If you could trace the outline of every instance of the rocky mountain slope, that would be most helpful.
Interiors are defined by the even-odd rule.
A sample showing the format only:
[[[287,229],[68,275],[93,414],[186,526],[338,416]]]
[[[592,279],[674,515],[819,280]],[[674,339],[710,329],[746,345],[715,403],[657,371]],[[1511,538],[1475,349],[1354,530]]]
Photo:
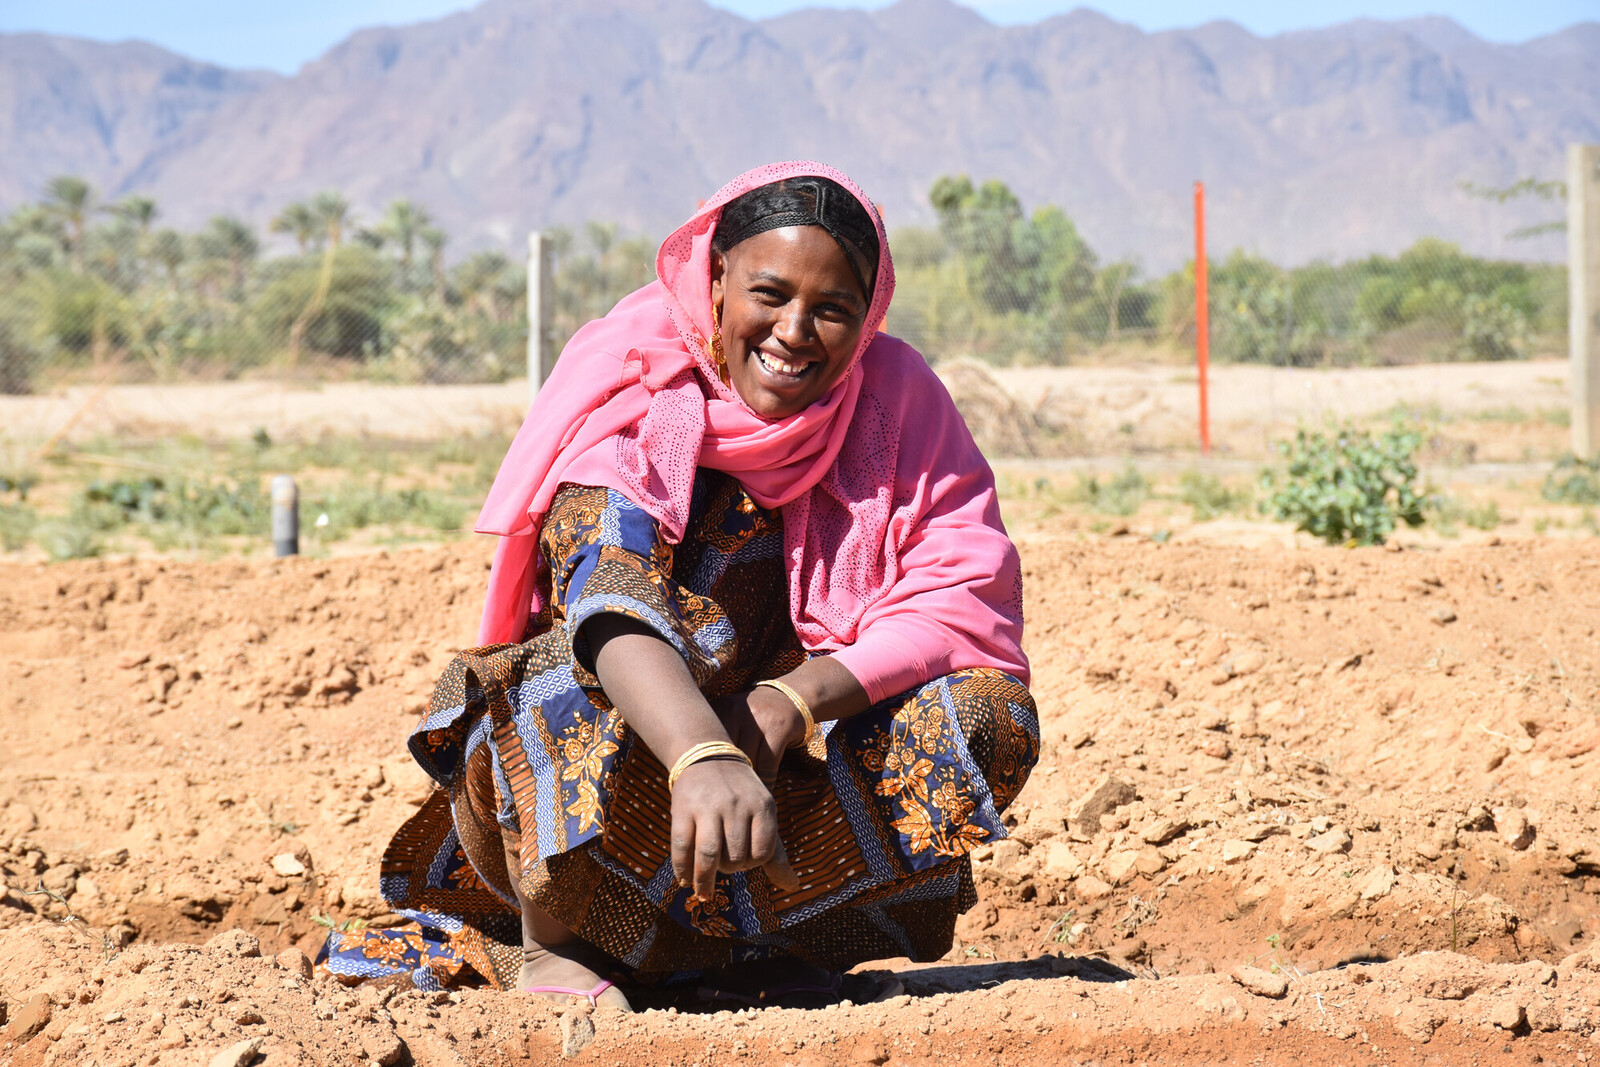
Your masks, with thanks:
[[[516,243],[530,226],[605,218],[658,236],[740,168],[777,157],[814,156],[842,165],[879,197],[892,224],[927,221],[926,188],[943,172],[1002,177],[1030,204],[1061,204],[1100,251],[1165,269],[1186,255],[1191,181],[1204,177],[1210,189],[1214,248],[1247,247],[1285,261],[1393,250],[1430,233],[1490,254],[1560,256],[1560,238],[1508,243],[1509,230],[1552,214],[1551,204],[1490,205],[1459,186],[1563,175],[1566,142],[1600,140],[1600,22],[1512,46],[1481,41],[1448,20],[1366,21],[1260,39],[1230,22],[1151,34],[1083,9],[1030,26],[997,27],[948,0],[906,0],[877,11],[812,10],[754,23],[695,0],[494,0],[432,23],[361,30],[289,78],[211,68],[138,43],[110,45],[36,36],[0,36],[0,145],[13,162],[0,177],[0,205],[13,205],[59,171],[81,172],[112,194],[137,191],[158,197],[175,223],[229,210],[263,222],[287,200],[339,186],[369,218],[395,195],[420,199],[455,233],[455,248]]]

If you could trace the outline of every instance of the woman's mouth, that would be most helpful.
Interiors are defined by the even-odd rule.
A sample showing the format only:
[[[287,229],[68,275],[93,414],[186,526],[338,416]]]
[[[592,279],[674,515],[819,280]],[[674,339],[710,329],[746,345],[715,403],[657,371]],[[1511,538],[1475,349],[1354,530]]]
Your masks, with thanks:
[[[758,348],[754,353],[759,364],[770,375],[781,380],[794,381],[802,378],[818,364],[814,361],[791,362]]]

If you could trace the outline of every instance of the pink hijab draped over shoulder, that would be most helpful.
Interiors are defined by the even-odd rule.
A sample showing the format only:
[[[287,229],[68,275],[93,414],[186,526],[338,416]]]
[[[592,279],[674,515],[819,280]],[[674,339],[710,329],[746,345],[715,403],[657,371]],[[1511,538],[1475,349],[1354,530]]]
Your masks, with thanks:
[[[992,473],[942,384],[914,348],[878,331],[894,291],[894,272],[882,223],[866,195],[845,175],[820,163],[787,161],[749,171],[725,186],[663,244],[657,256],[657,279],[572,336],[503,462],[475,528],[500,536],[479,635],[480,644],[520,641],[531,613],[541,609],[538,531],[561,483],[610,487],[651,513],[673,543],[685,535],[695,472],[702,465],[731,474],[764,507],[782,509],[790,616],[805,648],[831,651],[877,701],[962,667],[994,667],[1029,681],[1021,643],[1020,562],[1000,520]],[[800,413],[775,421],[758,416],[717,376],[706,341],[711,329],[711,240],[724,204],[751,189],[797,176],[827,177],[852,193],[876,222],[882,252],[862,337],[847,372],[829,392]]]

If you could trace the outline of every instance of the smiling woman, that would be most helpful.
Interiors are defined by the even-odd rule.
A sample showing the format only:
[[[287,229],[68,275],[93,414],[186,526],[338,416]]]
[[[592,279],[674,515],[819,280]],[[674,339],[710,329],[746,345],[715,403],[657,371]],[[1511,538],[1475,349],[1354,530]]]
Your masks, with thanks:
[[[867,279],[875,272],[881,244],[872,214],[837,183],[823,177],[804,177],[775,182],[740,195],[723,208],[712,242],[713,355],[724,383],[732,376],[735,391],[759,414],[776,420],[797,413],[827,391],[845,371],[857,345],[874,286]]]
[[[1037,759],[1038,728],[1021,641],[1020,566],[999,518],[992,474],[943,387],[915,350],[878,330],[894,290],[894,267],[872,202],[843,175],[817,163],[779,163],[736,178],[668,239],[657,256],[658,279],[573,336],[505,460],[477,527],[501,536],[477,647],[455,657],[408,744],[441,789],[396,835],[383,861],[383,893],[413,928],[331,935],[323,967],[346,980],[396,976],[426,988],[467,981],[623,1007],[663,982],[692,978],[702,996],[747,1003],[800,1003],[886,995],[892,979],[845,989],[839,972],[873,958],[937,959],[950,949],[955,917],[976,902],[968,852],[1006,834],[1001,817]]]
[[[713,260],[714,355],[721,375],[756,413],[774,421],[798,413],[833,387],[848,366],[859,339],[868,302],[865,288],[858,287],[842,249],[834,245],[824,230],[813,226],[788,226],[748,238]]]

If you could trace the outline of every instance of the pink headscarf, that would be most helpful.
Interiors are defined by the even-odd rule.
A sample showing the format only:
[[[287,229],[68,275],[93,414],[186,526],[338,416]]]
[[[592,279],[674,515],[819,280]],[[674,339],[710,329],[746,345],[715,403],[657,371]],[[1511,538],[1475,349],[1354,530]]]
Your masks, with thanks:
[[[685,534],[696,468],[702,465],[732,474],[760,505],[782,511],[792,621],[805,648],[832,651],[876,701],[962,667],[995,666],[1028,682],[1028,663],[1021,650],[1020,566],[1000,520],[992,474],[943,386],[919,354],[902,341],[877,332],[893,294],[894,275],[886,233],[869,199],[847,176],[820,163],[787,161],[749,171],[725,186],[663,244],[657,258],[657,280],[623,299],[606,317],[583,326],[568,343],[507,454],[477,522],[477,532],[500,535],[479,635],[480,644],[517,641],[540,602],[538,532],[560,484],[603,485],[619,491],[654,516],[673,543]],[[857,198],[877,224],[881,254],[862,336],[846,373],[827,394],[797,414],[775,421],[758,416],[718,376],[709,352],[711,239],[724,205],[751,189],[800,175],[830,178]]]

